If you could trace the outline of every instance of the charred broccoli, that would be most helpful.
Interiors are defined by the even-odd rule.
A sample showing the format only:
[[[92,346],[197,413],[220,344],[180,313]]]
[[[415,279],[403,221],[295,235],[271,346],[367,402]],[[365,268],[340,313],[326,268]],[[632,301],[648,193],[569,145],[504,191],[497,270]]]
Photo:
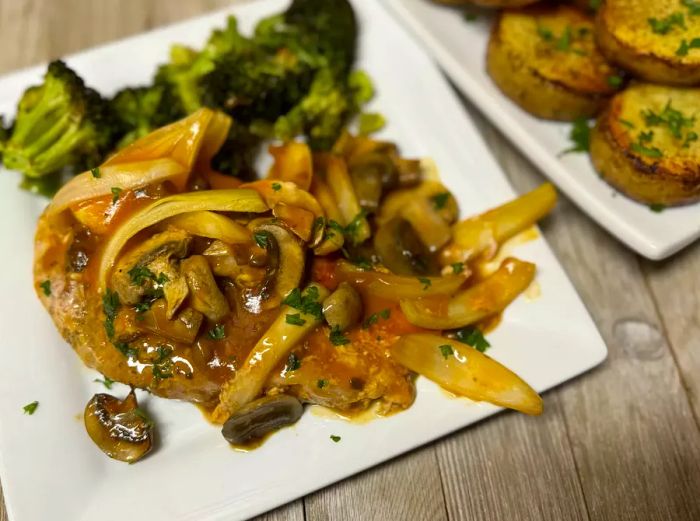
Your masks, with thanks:
[[[157,82],[155,85],[146,87],[126,88],[118,92],[110,102],[114,113],[120,124],[121,136],[115,148],[121,148],[127,145],[155,129],[170,123],[184,116],[185,112],[169,86]]]
[[[156,75],[156,83],[169,84],[186,114],[193,112],[202,106],[199,83],[201,78],[214,69],[214,64],[217,59],[227,53],[241,53],[253,48],[253,43],[238,33],[237,20],[232,16],[228,18],[226,27],[221,30],[214,30],[202,51],[197,51],[181,45],[176,45],[171,48],[170,62],[160,67]]]
[[[54,61],[49,65],[43,84],[27,89],[19,102],[17,115],[9,136],[2,146],[3,161],[7,168],[17,170],[30,178],[36,178],[60,171],[65,167],[88,168],[97,165],[112,146],[117,129],[108,103],[95,91],[86,87],[82,79],[62,61]]]

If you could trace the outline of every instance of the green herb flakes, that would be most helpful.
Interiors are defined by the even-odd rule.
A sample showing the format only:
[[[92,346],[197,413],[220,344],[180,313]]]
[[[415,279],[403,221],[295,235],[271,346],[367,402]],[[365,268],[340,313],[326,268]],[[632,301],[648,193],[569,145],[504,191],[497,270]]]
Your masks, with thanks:
[[[286,314],[285,319],[286,323],[289,324],[297,326],[303,326],[306,322],[306,320],[302,318],[301,317],[299,313],[295,313],[297,314]]]
[[[350,341],[343,333],[339,326],[333,326],[330,331],[329,339],[334,346],[341,346],[350,343]]]
[[[451,264],[452,269],[454,274],[459,274],[463,272],[464,270],[464,263],[462,262],[457,262]]]
[[[258,246],[265,249],[268,247],[269,235],[267,232],[255,232],[253,235],[255,241]]]
[[[447,344],[445,344],[438,346],[438,347],[444,359],[446,359],[449,357],[454,355],[454,349],[451,345]]]
[[[300,368],[301,366],[301,360],[294,354],[296,353],[290,353],[287,362],[285,369],[288,372],[294,371]]]
[[[51,296],[51,284],[50,280],[46,280],[40,283],[40,287],[42,290],[44,295],[48,297],[49,296]]]
[[[300,311],[305,314],[310,315],[320,320],[323,318],[322,304],[319,301],[319,292],[317,287],[313,286],[310,286],[302,293],[300,289],[296,288],[287,295],[282,303]]]
[[[679,12],[675,12],[662,19],[650,18],[647,20],[653,32],[660,35],[664,35],[668,33],[676,26],[681,28],[685,28],[685,19],[683,14]]]
[[[475,327],[470,326],[459,330],[455,334],[455,339],[472,347],[483,353],[492,345],[485,339],[481,330]]]
[[[111,188],[112,198],[112,204],[116,204],[122,192],[122,188],[117,187],[113,187]]]
[[[320,389],[322,389],[328,385],[328,380],[324,379],[321,379],[317,380],[317,387]]]
[[[95,167],[90,170],[91,173],[94,178],[100,178],[101,176],[100,168],[99,167]]]
[[[623,83],[623,79],[621,76],[617,75],[612,75],[607,77],[607,81],[608,85],[614,88],[619,88]]]
[[[423,286],[422,288],[423,290],[427,290],[431,285],[432,283],[430,279],[425,277],[419,277],[418,280]]]
[[[271,186],[274,191],[280,191],[282,187],[283,186],[279,183],[277,182],[273,182]]]
[[[688,41],[685,39],[682,40],[680,45],[675,54],[678,56],[684,56],[688,55],[689,51],[692,49],[700,49],[700,38],[693,38],[692,40]]]
[[[659,203],[653,203],[649,205],[649,208],[652,212],[659,213],[665,210],[666,208],[665,204]]]
[[[92,381],[96,383],[100,383],[106,387],[107,389],[111,389],[113,384],[114,384],[114,380],[113,380],[108,377],[104,376],[103,379],[101,379],[97,378]]]
[[[39,401],[34,401],[24,406],[23,409],[24,413],[32,416],[37,409],[39,405]]]
[[[562,154],[582,152],[588,152],[590,145],[590,128],[588,120],[585,118],[578,118],[573,121],[572,127],[569,133],[569,138],[573,145],[573,146],[563,151]]]
[[[333,442],[338,443],[340,440],[341,442],[341,437],[337,435],[330,435],[330,438]]]
[[[219,341],[226,338],[225,327],[223,324],[217,324],[210,330],[209,330],[207,334],[210,339]]]

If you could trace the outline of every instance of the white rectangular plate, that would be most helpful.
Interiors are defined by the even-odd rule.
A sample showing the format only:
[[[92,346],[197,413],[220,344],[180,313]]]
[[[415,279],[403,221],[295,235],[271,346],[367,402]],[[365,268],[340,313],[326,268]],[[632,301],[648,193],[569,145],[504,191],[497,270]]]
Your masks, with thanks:
[[[427,380],[419,380],[416,403],[407,411],[362,425],[307,413],[295,427],[277,433],[260,448],[247,454],[231,450],[216,428],[208,424],[192,405],[140,395],[142,405],[154,415],[161,442],[153,455],[133,466],[110,460],[95,447],[85,433],[80,413],[93,393],[105,391],[62,340],[33,292],[31,274],[34,224],[45,202],[17,189],[18,175],[2,170],[0,180],[0,286],[3,290],[0,305],[2,377],[0,381],[0,474],[12,521],[72,520],[191,521],[235,520],[250,517],[344,478],[498,412],[495,406],[451,398]],[[379,91],[375,104],[390,121],[382,137],[397,141],[405,155],[433,157],[465,214],[475,213],[510,199],[514,194],[457,99],[429,58],[375,1],[357,1],[356,6],[362,29],[361,64],[374,78]],[[488,337],[494,347],[489,354],[506,364],[542,392],[600,363],[606,355],[606,347],[568,279],[542,238],[518,247],[517,256],[537,263],[541,297],[530,301],[522,297],[509,308],[500,327]],[[72,56],[68,60],[89,83],[105,93],[148,80],[157,64],[166,60],[169,46],[176,41],[199,46],[214,27],[223,25],[227,13],[235,13],[247,32],[258,18],[285,8],[285,0],[263,0],[199,18]],[[8,113],[25,87],[40,80],[43,66],[0,78],[0,111]],[[34,416],[23,415],[22,406],[36,399],[41,403]],[[331,434],[343,437],[338,444],[328,439]],[[117,384],[114,393],[123,394],[126,388]]]
[[[700,204],[668,209],[657,213],[617,192],[598,176],[592,166],[587,154],[560,154],[572,145],[568,138],[569,124],[544,121],[529,115],[504,96],[490,79],[485,69],[486,50],[493,16],[488,10],[480,11],[476,21],[468,21],[463,17],[464,9],[439,5],[430,0],[385,0],[391,9],[429,51],[459,88],[512,142],[583,210],[618,239],[643,256],[655,260],[666,258],[700,237]]]

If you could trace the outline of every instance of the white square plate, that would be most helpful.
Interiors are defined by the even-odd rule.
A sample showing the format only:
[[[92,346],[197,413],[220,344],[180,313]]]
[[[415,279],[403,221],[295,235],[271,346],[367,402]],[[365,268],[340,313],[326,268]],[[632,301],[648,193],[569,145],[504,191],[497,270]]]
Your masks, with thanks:
[[[700,237],[700,204],[668,209],[658,213],[618,193],[597,175],[590,162],[587,154],[560,154],[572,144],[567,137],[571,124],[544,121],[531,116],[514,104],[501,93],[486,73],[485,64],[486,50],[493,16],[487,10],[479,11],[476,21],[466,21],[463,9],[439,5],[430,0],[385,0],[392,10],[430,52],[464,94],[536,165],[583,210],[618,239],[643,256],[655,260],[666,258]]]
[[[34,226],[45,202],[17,189],[18,175],[0,171],[0,271],[0,341],[2,365],[0,383],[0,473],[12,521],[44,521],[54,519],[77,521],[207,521],[245,519],[349,476],[497,412],[497,407],[449,397],[429,381],[419,380],[416,404],[404,412],[362,425],[307,413],[295,427],[281,431],[252,453],[232,451],[218,431],[190,404],[153,398],[142,392],[140,398],[157,422],[160,442],[155,454],[133,466],[107,459],[88,439],[79,414],[92,394],[104,390],[61,338],[33,293],[31,275]],[[425,54],[376,1],[355,2],[362,29],[360,65],[373,75],[379,92],[375,103],[390,121],[382,137],[397,141],[406,155],[433,157],[465,213],[475,213],[510,199],[514,194],[445,80]],[[541,297],[531,301],[521,298],[509,308],[500,327],[488,337],[494,347],[489,352],[542,392],[602,362],[607,350],[583,305],[543,238],[518,247],[517,256],[537,262]],[[148,81],[157,63],[166,61],[169,46],[176,41],[199,46],[213,28],[224,24],[226,14],[234,12],[247,32],[260,17],[284,9],[285,0],[265,0],[240,6],[72,56],[68,60],[91,85],[108,94],[125,85]],[[43,66],[0,78],[0,112],[8,113],[25,87],[40,80]],[[41,403],[34,416],[23,415],[22,406],[36,399]],[[338,444],[329,439],[331,433],[343,437]],[[124,386],[115,386],[117,395],[127,392]]]

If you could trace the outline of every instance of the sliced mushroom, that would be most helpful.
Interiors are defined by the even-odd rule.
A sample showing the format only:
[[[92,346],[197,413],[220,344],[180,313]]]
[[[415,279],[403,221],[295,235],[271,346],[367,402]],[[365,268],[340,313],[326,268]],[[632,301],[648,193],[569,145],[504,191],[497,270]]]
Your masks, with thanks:
[[[374,237],[374,243],[375,249],[381,260],[382,264],[394,273],[400,275],[426,275],[439,273],[439,267],[435,258],[417,236],[411,225],[406,221],[397,217],[379,227]]]
[[[202,254],[207,260],[214,275],[224,277],[228,277],[234,279],[242,271],[236,256],[235,252],[231,246],[219,240],[214,240],[206,249]]]
[[[226,421],[222,429],[222,435],[229,443],[238,444],[245,444],[263,437],[268,434],[281,428],[296,423],[304,412],[301,402],[292,396],[284,395],[262,397],[253,401],[241,408]]]
[[[109,394],[96,394],[87,404],[84,415],[84,420],[87,432],[95,444],[106,454],[111,458],[130,463],[136,462],[151,451],[153,423],[139,408],[133,389],[123,401]]]
[[[180,267],[186,279],[190,292],[190,302],[192,307],[196,310],[204,314],[207,318],[213,322],[218,322],[227,316],[230,312],[230,308],[228,302],[218,287],[208,263],[205,257],[200,255],[193,255],[182,261]]]
[[[136,325],[145,330],[156,333],[176,342],[181,342],[189,345],[193,343],[200,328],[203,321],[203,316],[200,312],[188,307],[181,311],[172,319],[168,319],[166,313],[166,306],[163,300],[158,300],[151,305],[150,309],[137,316],[137,320]]]
[[[161,289],[168,305],[168,316],[170,319],[186,297],[188,289],[186,282],[182,277],[173,259],[186,257],[191,241],[191,236],[182,230],[176,229],[168,229],[149,238],[140,245],[122,257],[113,273],[111,284],[123,304],[134,305],[150,293]]]
[[[358,292],[348,282],[342,282],[334,292],[323,301],[323,313],[327,323],[333,328],[337,328],[344,331],[358,323],[362,316],[362,301]]]
[[[304,269],[305,257],[303,249],[299,243],[284,226],[271,221],[256,225],[254,234],[259,237],[262,245],[267,249],[268,255],[267,272],[262,284],[257,288],[251,298],[246,300],[259,309],[267,309],[278,306],[290,291],[299,286]],[[248,310],[252,312],[259,312],[252,309]]]
[[[382,195],[383,187],[396,185],[397,179],[397,173],[394,165],[391,159],[388,155],[375,152],[356,156],[349,162],[349,171],[354,189],[361,207],[372,212],[377,209]]]

